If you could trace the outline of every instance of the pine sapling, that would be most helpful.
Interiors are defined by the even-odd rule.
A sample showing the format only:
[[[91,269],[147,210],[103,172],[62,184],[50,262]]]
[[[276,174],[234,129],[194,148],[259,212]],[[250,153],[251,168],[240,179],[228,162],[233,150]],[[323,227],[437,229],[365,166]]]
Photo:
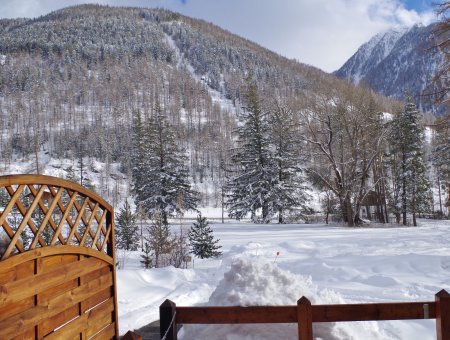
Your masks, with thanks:
[[[150,246],[148,242],[145,242],[144,248],[143,252],[145,253],[141,255],[142,260],[139,262],[145,267],[143,268],[148,269],[152,267],[152,259],[151,250]]]
[[[193,225],[189,231],[188,236],[191,246],[191,252],[196,256],[202,259],[205,258],[217,257],[222,254],[220,250],[218,250],[222,247],[218,245],[219,239],[214,240],[213,231],[209,226],[209,223],[205,217],[203,217],[199,214],[196,221]]]

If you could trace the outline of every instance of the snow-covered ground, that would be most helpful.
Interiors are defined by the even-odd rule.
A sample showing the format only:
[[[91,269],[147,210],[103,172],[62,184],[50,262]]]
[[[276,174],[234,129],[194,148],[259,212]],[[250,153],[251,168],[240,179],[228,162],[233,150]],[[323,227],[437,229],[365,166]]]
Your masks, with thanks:
[[[180,306],[189,306],[199,304],[221,305],[294,304],[303,294],[314,303],[342,303],[408,301],[432,301],[439,290],[450,289],[450,221],[420,220],[420,227],[370,227],[350,229],[346,227],[304,224],[292,225],[258,225],[232,222],[211,224],[223,248],[223,256],[219,259],[205,260],[195,259],[188,269],[165,268],[145,270],[139,267],[139,252],[128,254],[125,269],[117,270],[120,332],[138,328],[159,318],[158,307],[167,297]],[[341,323],[316,325],[316,335],[326,339],[419,339],[423,340],[436,338],[434,319],[398,321]],[[180,332],[183,339],[297,339],[296,325],[199,325],[185,325]]]

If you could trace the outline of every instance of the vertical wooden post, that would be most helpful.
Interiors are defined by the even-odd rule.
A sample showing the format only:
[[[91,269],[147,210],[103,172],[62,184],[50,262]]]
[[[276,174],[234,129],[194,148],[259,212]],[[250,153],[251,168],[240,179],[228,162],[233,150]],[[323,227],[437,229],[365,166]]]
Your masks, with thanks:
[[[160,306],[160,333],[161,339],[170,340],[177,340],[176,314],[176,304],[170,300],[166,299]]]
[[[436,328],[437,340],[450,340],[450,294],[444,289],[440,291],[435,295],[436,307]]]
[[[299,340],[313,340],[312,319],[312,309],[311,302],[307,298],[303,296],[298,300],[297,305],[297,310],[298,330]]]

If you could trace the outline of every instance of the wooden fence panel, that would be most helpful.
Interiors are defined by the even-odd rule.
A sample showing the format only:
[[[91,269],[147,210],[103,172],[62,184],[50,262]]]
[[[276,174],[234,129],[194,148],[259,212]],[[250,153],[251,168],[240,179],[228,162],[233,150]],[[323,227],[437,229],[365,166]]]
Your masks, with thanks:
[[[94,338],[109,339],[118,338],[116,289],[115,282],[114,221],[112,208],[99,196],[72,182],[45,176],[20,175],[0,177],[0,190],[9,195],[9,201],[0,210],[0,339],[26,338],[31,339],[85,339]]]

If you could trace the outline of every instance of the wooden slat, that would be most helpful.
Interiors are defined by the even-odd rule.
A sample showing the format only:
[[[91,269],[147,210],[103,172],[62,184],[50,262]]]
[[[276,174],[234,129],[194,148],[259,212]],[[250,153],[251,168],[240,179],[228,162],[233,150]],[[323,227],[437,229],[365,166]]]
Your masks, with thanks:
[[[49,185],[57,187],[64,187],[80,193],[84,196],[88,196],[98,202],[108,210],[112,211],[113,210],[110,204],[106,202],[103,198],[94,192],[91,191],[74,182],[50,176],[40,175],[34,175],[14,175],[0,176],[0,187],[4,186],[21,185],[36,184],[40,184]]]
[[[19,256],[12,256],[6,260],[0,262],[0,274],[2,271],[6,271],[28,261],[32,261],[36,259],[48,256],[67,254],[74,254],[86,256],[98,259],[111,265],[113,265],[114,261],[112,257],[105,253],[99,252],[91,248],[75,246],[69,246],[60,245],[56,246],[39,248],[25,252]]]
[[[78,214],[73,225],[70,233],[67,239],[67,243],[68,245],[71,244],[74,235],[77,230],[78,226],[84,215],[84,211],[89,201],[89,197],[87,197],[84,199],[83,206],[82,204],[80,211],[78,208],[76,202],[75,203],[75,208],[77,209],[78,213]],[[77,239],[79,243],[79,241],[81,240]]]
[[[114,306],[112,297],[106,301],[100,305],[86,313],[84,313],[79,317],[68,323],[59,329],[54,332],[50,334],[45,338],[46,340],[59,339],[65,339],[70,338],[86,330],[92,326],[100,318],[106,314],[110,314],[113,310]]]
[[[176,320],[177,324],[195,324],[199,323],[212,324],[232,324],[255,323],[297,323],[297,306],[269,306],[247,307],[234,306],[228,307],[180,307],[176,306]]]
[[[87,223],[85,232],[80,242],[80,246],[85,246],[85,242],[88,235],[90,235],[92,239],[93,239],[95,235],[93,233],[91,230],[92,223],[95,217],[96,212],[99,207],[99,205],[100,204],[96,203],[93,209],[90,217]]]
[[[176,306],[176,321],[180,324],[221,324],[264,323],[292,323],[297,322],[297,306],[271,306],[249,307],[180,307]],[[312,305],[312,322],[319,322],[361,321],[380,320],[393,320],[424,319],[424,315],[423,304],[429,304],[429,312],[428,319],[434,319],[436,315],[435,306],[435,302],[411,302],[407,303],[389,303],[367,304],[327,305]]]
[[[20,195],[23,191],[25,187],[26,186],[22,184],[16,189],[15,193],[14,191],[11,187],[7,190],[11,197],[9,202],[0,215],[0,226],[6,219],[6,218],[11,211],[15,204],[18,199],[19,201]]]
[[[33,327],[25,329],[23,328],[18,329],[16,333],[11,336],[8,340],[14,340],[35,339],[35,331],[34,327]],[[0,334],[1,336],[1,332],[0,330]]]
[[[35,304],[35,300],[33,296],[31,296],[19,301],[17,301],[13,303],[8,304],[0,305],[0,320],[3,320],[32,308]],[[0,329],[0,333],[1,335],[1,331]]]
[[[35,261],[31,260],[20,264],[15,267],[9,268],[3,268],[0,261],[0,285],[9,282],[13,282],[22,279],[26,279],[34,275],[35,265]],[[24,299],[17,301],[13,303],[4,304],[0,304],[0,320],[2,320],[12,316],[20,313],[34,306],[35,302],[34,298],[35,297],[31,296]]]
[[[115,339],[116,333],[116,323],[112,323],[98,333],[91,337],[91,340],[98,340],[111,339]]]
[[[71,255],[65,254],[59,255],[60,254],[57,255],[47,256],[43,258],[37,259],[39,268],[43,271],[42,272],[48,271],[55,268],[58,268],[63,265],[70,263],[77,262],[78,260],[78,255]]]
[[[20,200],[18,200],[14,203],[25,220],[25,216],[27,215],[27,210],[23,204]],[[27,223],[33,233],[36,234],[36,233],[38,229],[35,225],[33,221],[30,219],[28,219]],[[46,244],[42,237],[38,237],[38,241],[41,246],[45,246]],[[13,196],[13,191],[12,187],[6,187],[6,188],[9,194]],[[3,261],[6,257],[5,256],[6,252],[2,258]],[[15,235],[19,234],[17,230]]]
[[[39,303],[44,304],[54,297],[59,295],[68,291],[70,291],[78,287],[79,286],[77,277],[76,279],[69,280],[59,285],[50,288],[50,289],[42,291],[42,292],[38,294]]]
[[[104,236],[107,232],[105,227],[101,221],[102,218],[103,220],[104,213],[105,211],[109,211],[108,210],[101,207],[104,210],[103,215],[101,219],[99,219],[96,213],[95,218],[100,228],[101,225],[101,230]],[[93,209],[92,207],[93,207],[92,203],[89,203],[90,208]],[[113,212],[109,210],[111,213]]]
[[[406,303],[381,303],[371,304],[315,305],[312,306],[312,314],[313,322],[338,322],[345,321],[396,320],[419,319],[434,319],[436,316],[435,302],[408,302]],[[429,304],[429,313],[428,318],[424,316],[423,304]]]
[[[12,239],[13,238],[15,233],[11,226],[10,226],[6,220],[4,221],[3,221],[2,225],[1,225],[7,234],[10,239]],[[19,253],[23,253],[25,250],[25,249],[21,240],[18,240],[16,243],[16,247],[19,252]],[[4,255],[2,254],[0,254],[0,255]],[[1,257],[0,259],[1,261]]]
[[[72,230],[74,230],[74,234],[79,242],[81,239],[81,237],[76,230],[76,226],[74,226],[70,219],[66,220],[67,223],[71,229]],[[62,202],[60,201],[62,200],[58,200],[57,204],[62,214],[65,210],[66,210],[66,208]],[[55,192],[53,188],[49,187],[50,191],[51,191],[52,195],[55,195]],[[66,189],[66,191],[70,197],[72,197],[68,191]],[[69,244],[68,242],[67,244]],[[78,191],[77,192],[78,194]],[[76,201],[75,202],[76,204]],[[75,231],[74,229],[75,228]]]
[[[86,335],[88,338],[99,333],[103,329],[113,323],[112,316],[114,309],[114,299],[110,298],[99,306],[89,311],[88,313],[90,316],[88,320],[88,324],[86,330]]]
[[[85,312],[99,304],[107,300],[113,296],[111,287],[107,288],[105,288],[105,289],[94,296],[81,302],[81,312]]]
[[[107,231],[105,228],[105,226],[101,223],[100,222],[101,218],[100,220],[96,213],[95,216],[94,216],[100,228],[101,225],[101,230],[104,235],[106,235]],[[92,211],[93,211],[94,207],[95,208],[92,202],[89,202],[89,206]],[[108,209],[103,209],[105,208],[100,206],[101,209],[106,210]],[[97,246],[98,249],[100,250],[101,247]],[[109,228],[112,228],[110,225]],[[93,237],[92,233],[91,236],[92,237]],[[111,209],[110,212],[112,213]]]
[[[77,305],[74,305],[63,311],[53,316],[46,319],[39,323],[39,328],[38,338],[42,338],[49,334],[51,334],[55,329],[79,316],[79,309]]]
[[[34,274],[34,269],[35,265],[34,260],[29,260],[25,262],[17,264],[17,265],[12,267],[8,266],[3,266],[4,262],[0,262],[0,286],[9,282],[15,281],[33,276]]]
[[[51,241],[50,245],[55,245],[61,233],[61,231],[66,222],[70,225],[67,219],[69,216],[70,211],[76,198],[78,194],[76,191],[72,196],[69,202],[65,208],[65,210],[62,217],[56,230],[52,240]],[[73,223],[70,228],[73,229]]]
[[[87,329],[86,330],[86,334],[87,338],[89,338],[95,335],[101,331],[103,329],[112,323],[113,321],[112,313],[113,309],[111,309],[111,311],[106,314],[100,316],[95,320],[89,324],[89,328]]]
[[[42,292],[50,288],[61,284],[67,281],[81,276],[98,269],[109,264],[107,264],[94,258],[89,258],[84,260],[73,263],[66,264],[56,269],[35,275],[32,277],[15,281],[0,285],[0,303],[11,303]]]
[[[101,247],[100,245],[100,248],[97,244],[97,241],[99,237],[101,232],[102,232],[103,226],[104,223],[106,218],[107,212],[108,211],[104,210],[102,216],[100,220],[100,222],[98,222],[98,227],[95,236],[93,240],[93,242],[92,249],[95,245],[99,251]]]
[[[80,282],[83,284],[88,282],[98,277],[108,273],[111,273],[112,271],[111,265],[107,266],[105,266],[96,270],[81,276],[80,277]]]
[[[32,222],[31,217],[44,191],[45,187],[42,185],[39,191],[27,211],[20,208],[19,204],[20,200],[16,201],[16,206],[18,206],[19,210],[23,216],[23,219],[11,241],[3,255],[1,259],[5,259],[9,257],[12,251],[15,247],[15,245],[19,239],[25,227],[28,225],[31,227],[34,223]],[[36,234],[37,229],[35,226],[35,230],[32,231]]]
[[[35,236],[30,246],[30,249],[34,249],[36,246],[39,238],[42,233],[46,227],[48,222],[53,230],[57,228],[56,224],[51,217],[51,213],[52,214],[63,192],[63,188],[59,188],[58,191],[54,197],[50,206],[47,208],[44,203],[40,199],[39,206],[42,211],[45,215],[45,216],[38,230],[35,234]],[[37,192],[32,185],[30,189],[33,195],[36,196]],[[61,244],[64,244],[64,240],[61,236],[60,239]]]
[[[107,230],[104,241],[103,240],[103,244],[102,244],[100,249],[99,250],[99,251],[104,252],[105,250],[105,248],[109,242],[108,243],[110,234],[113,230],[113,227],[110,226]]]
[[[47,305],[36,306],[33,308],[5,320],[0,320],[0,338],[5,338],[6,339],[12,336],[17,329],[21,327],[28,327],[39,323],[46,319],[56,315],[67,309],[67,306],[73,305],[90,298],[95,295],[106,287],[111,286],[113,283],[111,275],[106,275],[77,288],[70,292],[60,295],[49,301]]]
[[[111,288],[107,288],[101,292],[100,292],[91,298],[81,302],[80,307],[80,312],[84,312],[90,309],[103,301],[109,299],[112,295]],[[112,276],[112,270],[111,266],[107,266],[109,267],[104,267],[95,271],[80,277],[80,284],[83,284],[89,282],[99,276],[101,276],[110,273]]]

